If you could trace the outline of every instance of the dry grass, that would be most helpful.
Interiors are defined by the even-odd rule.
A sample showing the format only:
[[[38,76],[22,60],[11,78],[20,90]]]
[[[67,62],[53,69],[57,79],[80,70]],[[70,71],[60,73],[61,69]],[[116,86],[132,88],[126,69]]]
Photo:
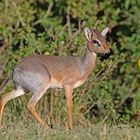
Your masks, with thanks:
[[[97,124],[93,126],[87,127],[77,126],[71,131],[65,129],[61,127],[56,128],[54,129],[48,130],[43,127],[40,126],[37,122],[30,118],[26,116],[24,119],[16,121],[16,119],[13,120],[14,122],[7,120],[11,122],[7,126],[3,127],[0,131],[0,139],[3,140],[48,140],[66,140],[64,139],[71,140],[138,140],[140,136],[140,128],[136,127],[133,128],[128,125],[108,126],[110,125],[104,124]]]
[[[71,131],[67,130],[68,126],[67,122],[67,117],[66,108],[64,105],[65,99],[60,99],[64,102],[61,102],[60,106],[57,105],[56,110],[53,110],[55,119],[53,122],[55,124],[55,128],[50,130],[46,130],[45,128],[40,126],[35,119],[34,119],[26,108],[26,104],[28,96],[24,96],[24,97],[19,98],[12,101],[7,104],[4,110],[3,120],[2,121],[5,126],[0,130],[0,140],[16,140],[14,139],[21,140],[66,140],[64,139],[71,140],[138,140],[140,136],[140,128],[135,125],[135,127],[131,127],[129,124],[125,125],[124,124],[120,125],[107,125],[105,121],[99,122],[101,121],[97,121],[94,126],[87,118],[87,120],[82,117],[82,113],[76,113],[79,106],[78,107],[76,106],[82,103],[77,103],[74,110],[73,114],[74,118],[74,130]],[[42,118],[44,115],[44,119],[49,116],[45,116],[46,112],[48,112],[38,108],[43,108],[43,106],[47,106],[48,105],[44,104],[44,100],[41,100],[37,107],[38,111]],[[48,119],[44,121],[51,123],[50,119]],[[63,106],[62,108],[60,107]]]

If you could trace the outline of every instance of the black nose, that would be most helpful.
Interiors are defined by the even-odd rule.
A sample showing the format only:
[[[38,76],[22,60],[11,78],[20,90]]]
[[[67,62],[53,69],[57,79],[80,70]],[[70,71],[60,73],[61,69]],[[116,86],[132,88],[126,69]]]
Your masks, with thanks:
[[[113,55],[114,53],[112,49],[108,49],[110,50],[109,53],[103,53],[105,54],[101,53],[99,55],[101,61],[108,59],[110,55]]]
[[[110,50],[109,55],[113,55],[114,53],[112,49],[110,47]]]

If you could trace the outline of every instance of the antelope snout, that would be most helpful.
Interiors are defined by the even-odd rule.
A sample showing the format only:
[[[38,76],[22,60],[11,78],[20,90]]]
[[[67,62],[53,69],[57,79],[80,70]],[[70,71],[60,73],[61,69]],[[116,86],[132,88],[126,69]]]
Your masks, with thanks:
[[[113,51],[110,47],[109,50],[107,53],[107,54],[111,55],[115,53]]]
[[[100,60],[103,61],[104,59],[108,59],[110,55],[114,54],[113,53],[113,50],[111,49],[107,49],[103,52],[105,53],[100,53],[99,56],[100,56]]]
[[[107,49],[107,51],[106,49],[104,53],[106,54],[110,53],[110,49]]]

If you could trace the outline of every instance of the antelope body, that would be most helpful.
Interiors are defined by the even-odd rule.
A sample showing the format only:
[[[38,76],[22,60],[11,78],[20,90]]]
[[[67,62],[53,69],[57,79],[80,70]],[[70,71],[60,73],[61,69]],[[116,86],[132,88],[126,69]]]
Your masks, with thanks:
[[[39,100],[49,88],[64,88],[66,95],[69,123],[69,128],[71,129],[73,128],[72,121],[72,107],[73,109],[72,97],[73,89],[81,85],[85,82],[92,71],[95,65],[96,59],[96,53],[107,53],[109,52],[109,48],[107,48],[105,36],[109,29],[107,26],[101,33],[96,29],[90,30],[87,26],[84,30],[85,35],[87,40],[87,47],[84,56],[80,58],[78,57],[70,56],[66,57],[60,56],[38,55],[33,55],[29,56],[24,59],[23,59],[21,63],[17,65],[13,72],[13,81],[15,88],[16,89],[7,94],[3,96],[0,102],[0,127],[1,125],[1,121],[4,107],[7,102],[12,99],[25,94],[28,91],[32,92],[32,96],[27,105],[27,107],[31,113],[36,119],[36,120],[47,128],[49,128],[49,127],[40,117],[36,112],[35,110],[35,106],[36,104]]]

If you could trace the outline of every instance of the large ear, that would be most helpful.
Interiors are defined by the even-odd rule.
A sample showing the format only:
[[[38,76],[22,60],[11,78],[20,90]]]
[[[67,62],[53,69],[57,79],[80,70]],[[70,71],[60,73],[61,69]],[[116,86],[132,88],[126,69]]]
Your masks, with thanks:
[[[103,30],[101,33],[102,36],[106,36],[107,32],[109,31],[109,27],[107,27],[104,29]]]
[[[85,35],[88,41],[91,41],[91,30],[87,27],[85,27],[84,30]]]

